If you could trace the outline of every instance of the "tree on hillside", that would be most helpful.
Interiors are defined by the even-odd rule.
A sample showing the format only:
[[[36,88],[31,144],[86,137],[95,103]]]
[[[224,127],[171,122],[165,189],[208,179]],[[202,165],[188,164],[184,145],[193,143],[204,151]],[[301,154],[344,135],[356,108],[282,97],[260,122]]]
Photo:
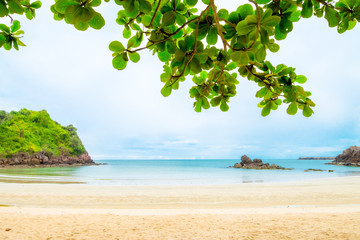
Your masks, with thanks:
[[[159,76],[164,85],[160,92],[166,97],[170,95],[172,91],[179,88],[179,83],[185,80],[186,76],[191,75],[194,85],[190,90],[190,97],[195,99],[194,108],[198,113],[203,109],[219,106],[222,111],[227,111],[230,98],[236,96],[236,86],[240,76],[256,83],[260,87],[255,96],[261,99],[258,105],[262,110],[261,115],[266,116],[284,102],[287,106],[287,113],[293,115],[300,109],[305,117],[311,116],[315,105],[310,98],[311,93],[299,85],[306,82],[306,76],[295,74],[295,68],[280,64],[276,66],[266,60],[267,52],[277,52],[280,48],[277,42],[286,38],[293,29],[293,23],[312,16],[323,17],[328,21],[329,27],[336,27],[339,34],[352,29],[360,19],[360,0],[251,0],[247,3],[239,5],[236,10],[218,9],[214,0],[113,0],[119,9],[116,21],[119,25],[123,25],[123,38],[128,39],[126,44],[119,41],[112,41],[109,45],[113,57],[112,64],[115,69],[124,70],[130,61],[136,63],[140,60],[140,51],[148,49],[164,63],[164,72]],[[64,21],[82,32],[89,28],[100,29],[105,25],[105,20],[96,9],[103,2],[100,0],[55,0],[51,8],[55,20]],[[24,33],[20,28],[20,22],[15,19],[16,14],[24,14],[30,20],[35,17],[35,10],[41,7],[41,1],[30,2],[30,0],[0,0],[0,17],[10,17],[11,27],[0,23],[0,46],[7,50],[26,45],[20,39]]]

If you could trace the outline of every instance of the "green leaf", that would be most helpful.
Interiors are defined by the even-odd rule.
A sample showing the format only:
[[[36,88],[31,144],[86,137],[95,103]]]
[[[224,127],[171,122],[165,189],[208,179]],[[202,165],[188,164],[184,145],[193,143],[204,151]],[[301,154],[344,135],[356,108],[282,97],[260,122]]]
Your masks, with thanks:
[[[200,98],[195,102],[194,110],[197,112],[201,112],[201,109],[203,100],[204,99]]]
[[[301,16],[301,11],[296,11],[292,13],[289,19],[291,22],[296,22],[300,20]]]
[[[210,107],[210,106],[209,102],[207,98],[203,97],[202,100],[202,108],[207,109],[211,108]]]
[[[30,6],[31,8],[38,9],[42,6],[42,3],[40,1],[36,1],[30,4]]]
[[[298,109],[297,104],[295,101],[293,102],[289,105],[287,109],[287,113],[290,115],[294,115],[296,114]]]
[[[265,60],[266,56],[266,50],[265,46],[262,46],[262,47],[258,49],[255,55],[256,60],[259,62],[263,62]]]
[[[6,39],[4,35],[0,34],[0,47],[4,44]]]
[[[16,39],[14,39],[13,44],[14,49],[19,50],[19,47],[17,43]]]
[[[340,21],[340,17],[339,13],[335,10],[329,7],[325,7],[325,17],[328,21],[329,27],[334,27],[338,25]]]
[[[173,56],[166,51],[162,52],[159,52],[158,55],[159,60],[163,62],[168,62],[171,58]]]
[[[266,87],[261,88],[259,91],[258,90],[255,96],[259,98],[263,98],[267,93],[268,91]]]
[[[210,104],[214,107],[219,106],[222,98],[220,97],[222,96],[216,96],[218,97],[213,97],[215,98],[211,99]]]
[[[126,25],[123,31],[123,36],[125,39],[129,39],[131,36],[131,30],[129,26],[127,25]]]
[[[220,110],[224,112],[227,112],[229,109],[229,107],[225,99],[221,99]]]
[[[307,80],[307,78],[303,75],[298,75],[295,79],[295,81],[301,84],[304,84]]]
[[[250,15],[245,18],[245,22],[249,25],[257,25],[259,20],[258,16],[256,15]]]
[[[282,18],[279,25],[279,30],[284,34],[286,34],[292,31],[293,29],[293,23],[287,19],[286,18]]]
[[[121,70],[125,69],[127,65],[127,61],[125,61],[123,55],[121,54],[122,55],[117,55],[117,56],[113,58],[112,63],[113,67],[116,69]]]
[[[304,18],[310,18],[312,16],[313,12],[313,5],[311,0],[305,0],[302,6],[301,16]]]
[[[7,6],[4,0],[0,0],[0,17],[3,17],[8,15],[9,13]]]
[[[8,8],[12,10],[14,13],[21,14],[24,12],[24,9],[18,0],[7,0]]]
[[[243,20],[239,22],[236,27],[237,33],[240,35],[246,35],[252,31],[256,29],[256,24],[255,26],[254,24],[248,25],[245,20]]]
[[[8,34],[10,34],[10,28],[4,24],[0,24],[0,30]]]
[[[162,73],[160,76],[161,82],[167,82],[171,79],[171,75],[168,73]]]
[[[217,43],[218,37],[218,31],[216,27],[211,27],[208,33],[206,40],[209,45],[215,45]]]
[[[171,54],[175,54],[177,50],[177,47],[175,42],[170,40],[166,41],[166,47],[167,51]]]
[[[145,27],[149,26],[151,22],[152,17],[150,15],[146,15],[142,17],[142,22]]]
[[[35,13],[33,9],[25,9],[24,12],[25,10],[25,15],[27,19],[31,20],[35,17]]]
[[[101,14],[96,12],[93,17],[88,23],[92,28],[98,30],[102,28],[105,24],[105,19],[103,18]]]
[[[95,13],[95,12],[92,8],[88,7],[82,7],[79,5],[68,6],[65,12],[65,18],[67,21],[67,22],[75,25],[76,24],[79,22],[86,22],[90,21],[93,17]]]
[[[238,7],[237,11],[240,15],[241,19],[245,19],[247,16],[252,15],[253,15],[254,10],[253,9],[252,5],[248,4],[245,4]]]
[[[190,6],[191,7],[195,6],[197,4],[198,0],[186,0],[186,4]]]
[[[140,55],[136,52],[130,53],[129,51],[129,57],[132,62],[137,63],[140,59]]]
[[[269,101],[262,110],[261,115],[264,117],[268,116],[270,114],[271,110],[271,101]]]
[[[87,3],[89,6],[96,7],[100,5],[101,5],[101,0],[91,0],[93,1],[88,1]]]
[[[172,86],[168,83],[164,84],[166,85],[161,89],[161,94],[165,97],[167,97],[171,94],[172,90]]]
[[[63,14],[65,14],[66,9],[70,6],[76,5],[80,5],[79,4],[77,1],[73,0],[58,0],[55,4],[55,10],[60,13]]]
[[[19,30],[21,26],[20,27],[20,22],[18,20],[14,20],[16,21],[13,21],[13,23],[10,29],[12,33],[13,33]]]
[[[278,44],[274,43],[270,43],[269,42],[268,47],[271,52],[275,52],[279,51],[280,47]]]
[[[221,18],[227,19],[229,15],[229,14],[228,10],[224,9],[220,9],[218,12],[218,17]]]
[[[198,60],[195,58],[193,58],[189,64],[190,70],[195,74],[197,74],[201,72],[202,70],[202,68],[200,64],[199,60]]]
[[[109,49],[114,52],[120,52],[124,50],[125,50],[125,48],[121,42],[117,41],[112,41],[109,45]]]
[[[80,22],[80,21],[74,24],[74,25],[77,30],[84,31],[88,29],[89,25],[87,22]]]
[[[247,65],[249,62],[250,61],[248,53],[243,51],[235,51],[237,52],[233,52],[230,57],[231,57],[232,61],[237,62],[242,65]]]
[[[261,24],[274,27],[275,26],[279,24],[281,20],[282,19],[278,16],[272,16],[268,17],[262,20]]]
[[[308,105],[304,105],[303,111],[303,115],[306,117],[310,117],[313,113],[313,111]]]
[[[162,25],[165,26],[173,25],[175,23],[176,19],[176,15],[174,11],[168,11],[170,12],[166,12],[163,16],[162,21]]]
[[[139,0],[139,7],[141,12],[147,13],[151,12],[152,8],[152,6],[150,2],[146,0]]]
[[[282,33],[279,28],[279,26],[278,24],[275,28],[275,39],[278,40],[282,40],[286,38],[287,34]]]

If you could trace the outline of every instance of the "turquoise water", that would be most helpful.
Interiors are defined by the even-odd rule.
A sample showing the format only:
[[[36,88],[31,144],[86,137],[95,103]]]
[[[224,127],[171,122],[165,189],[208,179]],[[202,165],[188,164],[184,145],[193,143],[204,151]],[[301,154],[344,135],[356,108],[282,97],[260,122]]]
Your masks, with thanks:
[[[178,185],[201,184],[233,184],[257,182],[284,182],[348,176],[360,176],[360,168],[329,165],[325,165],[329,160],[303,160],[281,159],[263,160],[262,161],[272,163],[288,168],[294,168],[294,170],[253,170],[228,168],[241,160],[111,160],[95,161],[98,163],[106,163],[106,165],[75,167],[30,168],[28,169],[0,169],[0,178],[5,179],[19,179],[55,181],[65,181],[82,182],[93,185]],[[327,170],[323,172],[305,172],[303,171],[310,168]],[[335,172],[327,172],[332,169]]]

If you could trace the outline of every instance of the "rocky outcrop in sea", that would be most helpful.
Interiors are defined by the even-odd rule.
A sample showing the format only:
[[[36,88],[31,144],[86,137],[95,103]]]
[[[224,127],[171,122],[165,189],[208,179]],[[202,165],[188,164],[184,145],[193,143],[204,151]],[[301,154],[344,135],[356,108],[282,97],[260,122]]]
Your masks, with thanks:
[[[260,159],[256,159],[252,160],[247,155],[243,155],[241,158],[241,162],[239,163],[235,163],[234,166],[230,166],[233,168],[252,169],[272,169],[289,170],[293,170],[290,168],[285,168],[275,164],[263,163],[264,162]]]
[[[45,152],[39,152],[31,155],[23,152],[16,153],[12,158],[0,158],[0,168],[3,167],[36,167],[59,166],[74,166],[93,165],[97,165],[91,158],[87,152],[84,153],[78,156],[69,156],[65,155],[55,156],[51,156]]]
[[[355,146],[351,146],[351,147],[345,150],[335,158],[335,160],[327,164],[335,165],[354,166],[359,166],[360,168],[360,147]]]

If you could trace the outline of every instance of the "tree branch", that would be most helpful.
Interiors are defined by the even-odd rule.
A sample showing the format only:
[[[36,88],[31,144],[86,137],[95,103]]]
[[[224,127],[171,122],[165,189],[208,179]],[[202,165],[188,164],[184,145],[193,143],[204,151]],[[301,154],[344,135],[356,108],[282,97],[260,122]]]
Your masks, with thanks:
[[[162,0],[159,0],[158,4],[153,15],[150,23],[148,27],[147,25],[146,28],[148,28],[152,27],[153,22],[160,6]]]
[[[214,0],[210,0],[210,4],[209,4],[213,10],[214,18],[218,31],[218,33],[220,36],[223,43],[224,49],[224,51],[227,51],[227,47],[228,45],[231,50],[232,48],[230,44],[229,44],[223,35],[219,21],[219,18],[217,13],[216,6],[214,2]]]

